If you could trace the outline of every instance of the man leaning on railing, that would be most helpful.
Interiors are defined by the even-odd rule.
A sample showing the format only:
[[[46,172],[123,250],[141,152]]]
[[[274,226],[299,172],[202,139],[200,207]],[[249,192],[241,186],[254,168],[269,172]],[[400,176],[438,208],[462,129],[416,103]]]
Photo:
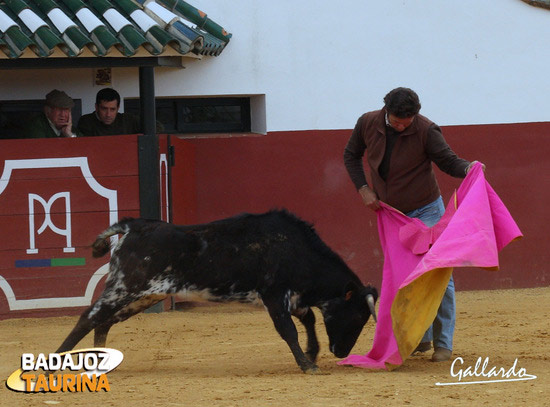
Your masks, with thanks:
[[[69,137],[77,137],[83,135],[73,126],[71,109],[74,107],[74,101],[65,92],[55,89],[46,95],[45,105],[43,112],[31,119],[24,129],[23,138],[46,138]]]

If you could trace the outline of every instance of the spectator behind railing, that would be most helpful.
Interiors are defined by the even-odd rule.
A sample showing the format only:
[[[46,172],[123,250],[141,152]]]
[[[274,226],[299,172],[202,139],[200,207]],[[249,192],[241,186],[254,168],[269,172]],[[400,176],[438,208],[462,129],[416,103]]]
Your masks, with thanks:
[[[143,133],[140,117],[129,113],[119,113],[120,103],[120,94],[115,90],[111,88],[104,88],[99,91],[96,96],[95,112],[81,116],[77,127],[84,137],[98,136],[131,134],[136,134]],[[157,132],[162,132],[163,128],[162,124],[157,121]]]
[[[74,101],[65,92],[55,89],[46,95],[45,105],[42,113],[32,118],[24,128],[22,138],[46,138],[69,137],[77,137],[82,135],[72,124],[72,115],[71,110],[74,105]]]

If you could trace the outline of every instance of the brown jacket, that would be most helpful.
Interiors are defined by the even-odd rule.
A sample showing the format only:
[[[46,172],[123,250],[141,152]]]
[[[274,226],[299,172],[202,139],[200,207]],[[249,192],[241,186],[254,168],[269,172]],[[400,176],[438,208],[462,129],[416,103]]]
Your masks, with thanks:
[[[439,197],[440,191],[432,166],[432,161],[444,172],[455,177],[464,178],[466,168],[470,163],[458,157],[447,144],[438,126],[422,115],[418,114],[410,126],[405,129],[399,136],[392,151],[389,171],[385,182],[380,176],[378,170],[385,153],[386,139],[385,109],[376,111],[366,113],[360,117],[346,146],[344,154],[344,161],[350,177],[357,189],[367,184],[362,162],[362,158],[366,149],[372,183],[372,187],[380,200],[406,213],[431,203]]]

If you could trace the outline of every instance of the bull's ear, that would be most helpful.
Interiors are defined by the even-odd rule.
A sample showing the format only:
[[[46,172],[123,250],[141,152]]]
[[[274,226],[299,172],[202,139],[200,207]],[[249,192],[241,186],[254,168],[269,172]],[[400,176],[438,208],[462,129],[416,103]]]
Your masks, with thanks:
[[[358,288],[357,285],[352,282],[350,282],[346,285],[345,294],[345,299],[346,301],[350,300],[354,293],[356,293]]]

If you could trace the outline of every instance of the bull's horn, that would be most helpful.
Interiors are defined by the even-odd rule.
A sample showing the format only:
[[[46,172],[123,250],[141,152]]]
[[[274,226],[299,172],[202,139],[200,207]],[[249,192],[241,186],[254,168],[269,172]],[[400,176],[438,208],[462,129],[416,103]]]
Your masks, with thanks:
[[[371,314],[372,315],[375,322],[377,322],[377,317],[375,309],[375,302],[374,298],[372,294],[367,294],[366,299],[367,299],[367,303]]]

